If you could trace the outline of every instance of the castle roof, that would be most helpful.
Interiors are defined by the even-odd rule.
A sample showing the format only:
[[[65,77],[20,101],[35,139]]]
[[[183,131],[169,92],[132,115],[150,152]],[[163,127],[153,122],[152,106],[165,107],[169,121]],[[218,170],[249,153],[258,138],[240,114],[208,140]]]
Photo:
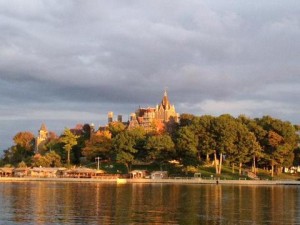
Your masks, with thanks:
[[[139,108],[136,113],[137,113],[137,116],[140,117],[144,116],[146,112],[147,113],[154,113],[155,112],[155,108],[151,108],[149,107],[147,108]]]
[[[167,91],[165,90],[163,98],[161,102],[161,105],[159,106],[163,107],[164,110],[172,108],[171,107],[171,106],[170,102],[168,98]]]
[[[46,127],[45,123],[42,123],[40,130],[45,131],[47,131],[47,127]]]

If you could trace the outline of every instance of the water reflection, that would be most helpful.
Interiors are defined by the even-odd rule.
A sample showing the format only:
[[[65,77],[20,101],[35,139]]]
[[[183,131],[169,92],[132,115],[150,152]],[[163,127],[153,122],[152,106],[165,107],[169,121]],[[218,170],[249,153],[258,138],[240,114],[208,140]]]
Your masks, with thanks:
[[[296,186],[272,186],[190,185],[148,184],[125,184],[75,183],[39,182],[10,182],[0,184],[0,224],[90,224],[220,224],[300,224],[299,192],[300,188]]]

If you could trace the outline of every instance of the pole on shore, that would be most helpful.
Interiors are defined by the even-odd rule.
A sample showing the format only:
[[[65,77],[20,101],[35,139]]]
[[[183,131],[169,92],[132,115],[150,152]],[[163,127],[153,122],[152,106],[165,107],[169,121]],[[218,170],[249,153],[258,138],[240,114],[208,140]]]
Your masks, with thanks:
[[[100,157],[96,157],[95,160],[97,160],[97,170],[99,170],[100,164]]]

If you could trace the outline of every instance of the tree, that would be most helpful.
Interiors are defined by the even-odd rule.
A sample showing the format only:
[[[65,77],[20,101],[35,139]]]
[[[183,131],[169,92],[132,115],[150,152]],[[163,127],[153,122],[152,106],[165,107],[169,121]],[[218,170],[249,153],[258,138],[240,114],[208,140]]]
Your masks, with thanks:
[[[197,148],[198,144],[198,140],[194,133],[189,127],[185,126],[180,128],[179,127],[178,133],[177,131],[175,142],[176,142],[176,146],[177,154],[182,164],[186,166],[196,164],[198,160],[197,159],[197,155],[198,151]]]
[[[81,131],[76,133],[80,135],[79,136],[77,140],[77,144],[72,148],[72,160],[74,164],[80,164],[81,162],[81,158],[83,155],[82,151],[86,146],[86,142],[91,139],[91,138],[94,133],[94,125],[92,124],[83,124]]]
[[[147,134],[146,130],[142,127],[135,127],[135,128],[128,130],[127,130],[129,134],[134,140],[134,147],[137,151],[138,152],[134,153],[134,159],[137,160],[141,160],[141,161],[145,160],[146,152],[145,152],[146,134]]]
[[[261,146],[257,140],[256,136],[251,132],[250,133],[248,137],[249,139],[249,143],[250,153],[252,157],[252,171],[255,175],[257,170],[256,167],[256,162],[259,158],[263,157],[262,147]]]
[[[119,162],[124,163],[127,168],[128,172],[129,170],[130,172],[132,163],[134,162],[137,157],[138,153],[140,153],[140,151],[144,149],[146,131],[141,127],[136,127],[136,128],[129,130],[125,130],[121,132],[115,137],[113,138],[112,145],[112,154],[114,159]]]
[[[265,158],[270,164],[272,177],[275,169],[277,173],[281,173],[283,166],[287,167],[292,166],[293,161],[294,157],[294,152],[296,148],[297,150],[299,137],[296,131],[296,127],[289,122],[285,122],[278,119],[275,119],[269,116],[265,116],[260,119],[257,119],[257,123],[265,129],[267,133],[264,140],[263,146],[265,153]]]
[[[98,131],[97,133],[92,135],[90,139],[85,142],[85,146],[83,149],[83,155],[90,161],[94,159],[95,157],[100,156],[103,158],[109,158],[109,154],[111,150],[112,144],[111,133],[108,131]]]
[[[214,151],[214,157],[216,172],[217,175],[220,175],[221,173],[224,154],[230,153],[235,147],[236,134],[235,129],[236,131],[236,122],[234,118],[231,116],[226,114],[218,117],[213,121],[213,127],[212,125],[214,139],[215,137],[216,148]],[[219,156],[219,161],[217,158],[218,154]]]
[[[34,135],[30,132],[26,131],[24,132],[20,132],[15,135],[13,139],[14,142],[18,148],[22,148],[24,150],[28,152],[32,152],[34,151],[35,139]]]
[[[216,143],[213,134],[212,125],[215,118],[211,116],[207,115],[206,115],[196,118],[191,122],[191,126],[194,131],[194,132],[198,139],[198,147],[197,145],[198,153],[198,157],[200,161],[200,155],[202,154],[206,156],[206,162],[209,162],[209,155],[213,153],[216,146]]]
[[[153,120],[151,124],[151,133],[153,133],[155,135],[163,134],[164,133],[166,129],[165,125],[162,121],[157,119],[153,119]]]
[[[300,163],[300,147],[299,147],[295,149],[294,154],[294,160],[293,164],[295,165],[299,165]]]
[[[185,114],[181,114],[180,117],[180,124],[181,128],[183,126],[190,126],[195,118],[195,116],[191,114],[189,114],[183,113]]]
[[[159,164],[162,171],[162,163],[166,160],[172,159],[171,158],[175,151],[174,147],[175,147],[174,143],[171,138],[168,134],[161,134],[163,135],[159,135],[149,136],[147,139],[145,148],[148,150],[148,159],[153,160]]]
[[[72,147],[76,145],[77,143],[78,136],[73,134],[70,130],[71,129],[65,128],[64,132],[60,138],[60,143],[61,141],[64,145],[64,149],[67,153],[67,161],[68,167],[70,164],[70,153],[72,149]]]
[[[61,166],[61,158],[58,154],[53,151],[50,151],[43,156],[39,154],[36,154],[32,159],[32,165],[35,166],[40,167],[38,166],[47,167],[57,167]]]
[[[228,150],[227,155],[228,153],[228,157],[227,159],[232,163],[233,167],[235,163],[239,163],[239,173],[241,176],[241,173],[242,165],[249,162],[253,159],[253,165],[255,168],[255,158],[261,150],[261,148],[259,144],[256,140],[256,138],[254,134],[248,130],[246,126],[238,121],[237,120],[236,127],[235,132],[236,132],[235,136],[234,147]]]
[[[248,137],[252,139],[253,146],[251,151],[252,159],[252,173],[253,171],[256,175],[256,169],[257,161],[258,161],[264,158],[265,154],[264,153],[264,146],[266,142],[267,131],[261,126],[257,123],[258,119],[251,119],[243,115],[238,116],[238,120],[248,128],[249,132],[255,136],[253,137]],[[255,138],[256,141],[254,141]]]
[[[282,144],[283,144],[283,137],[278,134],[277,133],[273,131],[269,131],[268,136],[268,143],[269,147],[267,148],[267,152],[269,157],[267,158],[270,160],[271,166],[271,175],[273,178],[274,170],[274,166],[277,165],[278,161],[276,160],[280,159],[279,149],[280,150],[279,146]]]
[[[13,140],[15,145],[12,146],[8,149],[4,151],[4,162],[16,165],[22,161],[29,163],[29,161],[31,157],[34,153],[35,142],[35,138],[33,134],[30,132],[26,131],[24,132],[19,132],[14,136]]]
[[[126,130],[118,134],[113,140],[113,152],[115,160],[117,161],[125,164],[128,171],[132,170],[131,169],[131,165],[134,160],[134,155],[137,151],[138,150],[134,148],[136,143],[136,142],[135,138],[131,135],[129,131]]]
[[[84,124],[82,130],[84,139],[86,140],[90,139],[91,136],[94,130],[94,125],[92,124],[93,125],[88,124]]]
[[[120,133],[126,129],[126,126],[121,122],[116,121],[109,123],[108,128],[109,132],[113,135],[111,136],[114,137],[118,135]]]

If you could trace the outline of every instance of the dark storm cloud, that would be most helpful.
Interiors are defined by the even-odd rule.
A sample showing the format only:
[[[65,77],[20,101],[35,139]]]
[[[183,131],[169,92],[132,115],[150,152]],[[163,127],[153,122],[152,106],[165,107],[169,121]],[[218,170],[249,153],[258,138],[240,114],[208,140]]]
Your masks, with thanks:
[[[61,130],[69,120],[83,122],[105,123],[107,111],[111,110],[127,116],[139,106],[154,106],[159,103],[165,88],[169,90],[170,99],[180,113],[187,112],[197,114],[213,114],[230,113],[234,115],[245,114],[255,117],[270,114],[299,124],[300,120],[297,115],[300,103],[298,87],[300,83],[300,41],[300,4],[294,0],[282,1],[200,1],[196,0],[178,1],[31,1],[0,1],[0,102],[0,113],[2,120],[23,121],[37,121],[33,123],[12,123],[17,131],[29,124],[36,124],[43,121],[62,120]]]

